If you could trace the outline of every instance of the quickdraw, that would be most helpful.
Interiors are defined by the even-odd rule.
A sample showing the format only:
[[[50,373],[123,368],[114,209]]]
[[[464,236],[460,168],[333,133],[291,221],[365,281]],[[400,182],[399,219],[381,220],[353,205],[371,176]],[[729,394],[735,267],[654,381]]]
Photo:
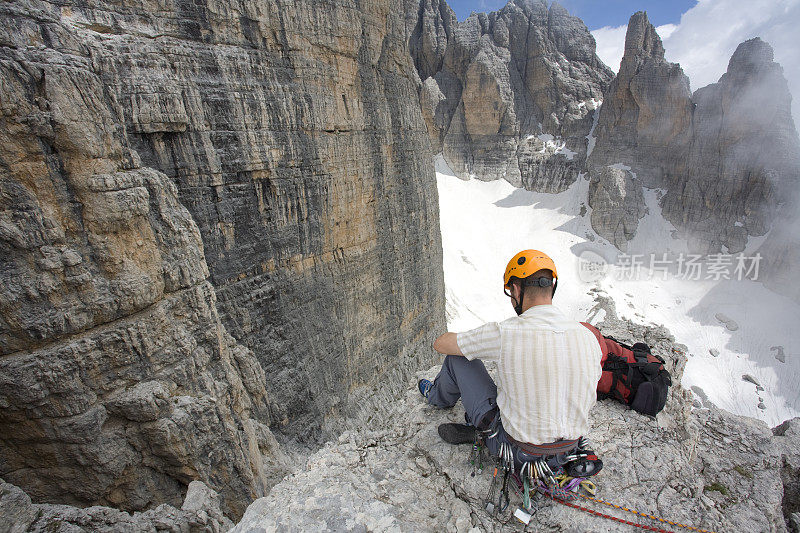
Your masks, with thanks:
[[[482,473],[483,467],[484,451],[485,447],[482,442],[477,438],[473,445],[472,450],[470,454],[470,464],[472,465],[472,469],[471,476],[474,477],[478,474]]]

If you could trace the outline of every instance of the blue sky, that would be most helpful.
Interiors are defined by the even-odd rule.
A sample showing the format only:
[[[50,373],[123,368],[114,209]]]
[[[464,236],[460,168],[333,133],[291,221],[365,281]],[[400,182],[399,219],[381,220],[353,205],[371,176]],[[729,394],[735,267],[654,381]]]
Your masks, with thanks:
[[[670,23],[677,24],[682,13],[688,10],[696,4],[696,0],[648,0],[607,0],[603,1],[593,0],[562,0],[558,2],[565,7],[571,14],[581,18],[590,30],[594,30],[606,26],[614,27],[626,24],[633,13],[642,10],[647,11],[650,21],[657,26]],[[487,12],[499,10],[506,4],[506,0],[447,0],[448,5],[455,11],[459,21],[463,21],[473,12]]]

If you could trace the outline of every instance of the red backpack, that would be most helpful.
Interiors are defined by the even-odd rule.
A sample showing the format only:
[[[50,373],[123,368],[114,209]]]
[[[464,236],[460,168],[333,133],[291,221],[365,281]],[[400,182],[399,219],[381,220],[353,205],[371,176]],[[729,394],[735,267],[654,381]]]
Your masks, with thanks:
[[[611,337],[604,337],[597,328],[587,323],[581,323],[596,335],[601,348],[603,373],[597,387],[598,400],[613,397],[641,413],[654,416],[664,408],[666,401],[669,387],[672,383],[670,374],[664,367],[664,361],[661,357],[651,354],[649,346],[643,343],[637,343],[632,346],[620,343]]]

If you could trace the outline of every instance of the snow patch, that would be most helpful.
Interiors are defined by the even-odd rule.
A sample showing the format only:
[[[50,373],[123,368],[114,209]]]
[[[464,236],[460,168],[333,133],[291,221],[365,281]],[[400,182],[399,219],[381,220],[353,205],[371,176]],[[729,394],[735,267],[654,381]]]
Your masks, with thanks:
[[[567,148],[566,147],[566,141],[563,141],[559,138],[557,138],[550,134],[545,133],[537,135],[537,138],[544,143],[542,148],[539,152],[541,153],[550,152],[554,154],[561,154],[565,156],[567,160],[572,160],[577,153]],[[527,137],[529,139],[534,136],[531,135]]]
[[[593,151],[596,143],[596,139],[594,136],[594,132],[598,122],[600,113],[600,107],[602,104],[602,100],[595,100],[593,97],[591,100],[596,106],[593,113],[593,120],[591,128],[589,133],[586,137],[588,142],[587,149],[587,160]]]

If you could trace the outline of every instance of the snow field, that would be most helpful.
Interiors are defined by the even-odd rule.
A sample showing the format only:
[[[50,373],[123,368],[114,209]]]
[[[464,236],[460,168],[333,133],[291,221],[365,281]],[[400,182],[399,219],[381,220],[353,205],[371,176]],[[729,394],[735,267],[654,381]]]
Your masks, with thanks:
[[[536,193],[516,188],[504,181],[462,180],[455,176],[440,154],[435,161],[439,194],[448,326],[451,331],[465,331],[488,321],[500,321],[515,314],[503,290],[502,276],[508,259],[524,248],[540,249],[552,257],[558,269],[559,284],[554,303],[569,316],[594,323],[601,321],[603,313],[590,314],[595,303],[589,289],[600,289],[615,301],[619,316],[644,324],[664,324],[680,343],[688,345],[688,361],[682,383],[684,387],[698,391],[717,406],[738,414],[759,418],[772,426],[800,414],[800,356],[795,348],[800,342],[800,305],[765,288],[759,281],[728,279],[682,279],[673,271],[649,270],[649,258],[674,257],[687,251],[685,242],[673,237],[675,228],[663,218],[658,202],[663,190],[643,189],[648,212],[640,221],[635,238],[628,243],[627,255],[642,254],[645,263],[636,277],[620,263],[621,252],[591,229],[588,201],[588,179],[583,175],[567,190],[559,194]],[[589,275],[581,267],[580,257],[605,260],[605,274]],[[744,255],[753,254],[764,238],[750,240]]]

